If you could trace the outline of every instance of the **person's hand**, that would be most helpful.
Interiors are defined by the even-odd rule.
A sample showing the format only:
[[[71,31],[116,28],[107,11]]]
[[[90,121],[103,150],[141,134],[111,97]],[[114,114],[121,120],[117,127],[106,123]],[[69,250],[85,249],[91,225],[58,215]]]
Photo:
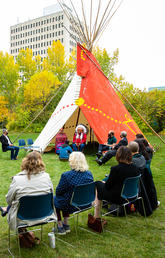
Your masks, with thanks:
[[[13,144],[9,144],[9,146],[13,146]]]

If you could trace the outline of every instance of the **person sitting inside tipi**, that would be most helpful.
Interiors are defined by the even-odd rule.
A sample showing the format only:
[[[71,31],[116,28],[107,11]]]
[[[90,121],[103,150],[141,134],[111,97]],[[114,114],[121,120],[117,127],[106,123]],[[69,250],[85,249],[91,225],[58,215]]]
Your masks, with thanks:
[[[67,137],[65,133],[63,132],[63,128],[61,128],[56,136],[55,141],[55,153],[58,154],[59,154],[60,150],[60,148],[64,143],[65,145],[66,140],[67,142]]]
[[[84,149],[86,143],[87,135],[86,136],[87,130],[85,126],[80,124],[80,125],[77,126],[75,132],[73,139],[73,142],[72,147],[74,151],[78,151],[82,152]]]

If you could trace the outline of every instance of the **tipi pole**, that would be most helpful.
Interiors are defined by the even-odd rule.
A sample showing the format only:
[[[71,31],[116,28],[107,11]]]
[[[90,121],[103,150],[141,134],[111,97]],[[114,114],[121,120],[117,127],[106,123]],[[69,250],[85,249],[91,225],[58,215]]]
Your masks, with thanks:
[[[57,91],[51,98],[48,102],[44,107],[41,111],[40,109],[40,111],[36,116],[28,125],[14,140],[13,143],[28,129],[26,128],[30,128],[29,127],[39,116],[46,108],[58,93],[62,88],[64,85],[61,85],[61,86]]]
[[[155,132],[155,131],[149,124],[142,116],[137,110],[130,102],[117,88],[117,87],[114,86],[112,82],[108,79],[100,68],[90,57],[81,45],[78,43],[79,46],[87,56],[94,64],[99,70],[110,82],[116,91],[118,91],[124,99],[132,108],[143,121],[151,130],[165,145],[165,141],[160,137],[160,135]]]

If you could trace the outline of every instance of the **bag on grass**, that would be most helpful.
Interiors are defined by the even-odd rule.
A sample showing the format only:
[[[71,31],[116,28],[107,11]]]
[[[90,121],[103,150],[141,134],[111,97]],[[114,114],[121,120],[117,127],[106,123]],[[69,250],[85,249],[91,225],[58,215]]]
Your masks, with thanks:
[[[103,230],[101,219],[102,218],[94,218],[94,216],[90,214],[88,214],[88,222],[87,223],[89,228],[90,228],[97,232],[101,233]]]
[[[35,237],[34,232],[27,232],[27,231],[24,227],[24,229],[19,230],[19,235],[20,247],[23,248],[23,247],[27,248],[31,248],[35,246],[37,243],[37,246],[40,242],[40,239],[37,237]]]

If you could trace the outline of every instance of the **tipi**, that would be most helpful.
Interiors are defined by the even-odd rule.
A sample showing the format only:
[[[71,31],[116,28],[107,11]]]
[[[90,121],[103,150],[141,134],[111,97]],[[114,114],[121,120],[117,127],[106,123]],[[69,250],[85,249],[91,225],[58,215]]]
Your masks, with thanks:
[[[110,18],[106,16],[107,8],[97,28],[97,22],[95,22],[93,30],[87,31],[87,24],[84,11],[83,1],[81,0],[85,30],[79,20],[79,24],[75,23],[74,16],[64,9],[68,18],[72,22],[72,26],[77,30],[82,41],[86,43],[87,48],[83,47],[79,42],[77,45],[77,72],[67,89],[58,105],[42,131],[34,143],[34,146],[39,146],[41,152],[44,152],[49,143],[52,141],[60,129],[63,128],[69,139],[71,141],[73,137],[75,129],[78,124],[83,124],[87,127],[89,132],[87,136],[88,141],[98,140],[99,144],[106,142],[109,130],[114,130],[117,138],[119,139],[121,131],[127,131],[128,136],[128,140],[134,140],[136,134],[141,132],[129,113],[114,90],[111,83],[102,71],[97,61],[91,52],[94,41],[98,38],[99,32],[101,32],[116,10],[111,14]],[[108,1],[109,5],[114,1]],[[61,6],[64,4],[60,2]],[[113,6],[111,6],[111,12]],[[92,0],[91,1],[91,7],[92,5]]]

